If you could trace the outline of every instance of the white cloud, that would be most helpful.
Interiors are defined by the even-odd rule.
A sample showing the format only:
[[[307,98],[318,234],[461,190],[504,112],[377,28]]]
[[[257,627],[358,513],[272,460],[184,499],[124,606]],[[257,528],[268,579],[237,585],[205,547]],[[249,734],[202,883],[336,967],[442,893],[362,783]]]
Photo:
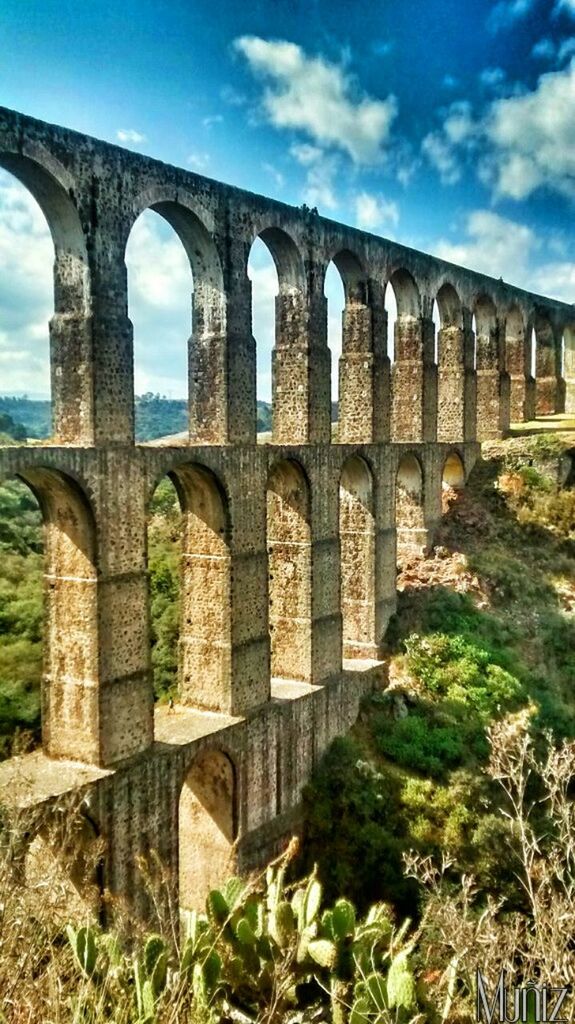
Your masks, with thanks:
[[[304,202],[309,206],[321,208],[332,211],[339,207],[334,188],[333,180],[339,169],[340,163],[337,157],[324,155],[322,159],[312,163],[309,167],[306,178],[306,183],[303,195]]]
[[[538,243],[530,228],[488,210],[477,210],[468,215],[465,230],[467,240],[455,244],[443,239],[438,242],[433,250],[435,254],[448,261],[489,275],[497,278],[502,277],[510,283],[530,286],[529,260]]]
[[[539,187],[544,186],[564,194],[575,196],[575,118],[573,114],[575,103],[575,60],[567,69],[542,75],[535,90],[528,94],[495,101],[485,119],[484,131],[493,148],[491,171],[497,194],[523,200]]]
[[[575,0],[557,0],[553,13],[557,15],[562,12],[575,17]]]
[[[491,188],[495,197],[506,197],[521,201],[541,187],[575,198],[575,58],[567,68],[541,75],[533,91],[492,101],[481,117],[474,118],[469,104],[452,105],[447,112],[441,129],[431,133],[423,140],[422,148],[444,183],[452,184],[461,178],[463,161],[477,150],[475,166],[481,180]]]
[[[575,303],[575,263],[567,261],[549,263],[536,268],[531,276],[530,287],[533,291],[546,295],[550,295],[568,303]]]
[[[552,39],[546,37],[537,41],[532,48],[531,54],[535,59],[548,60],[550,61],[554,59],[556,52],[556,48]]]
[[[384,147],[388,141],[392,123],[397,113],[397,101],[391,94],[383,101],[359,93],[356,82],[341,66],[330,63],[321,57],[309,57],[298,45],[282,40],[273,41],[251,36],[244,36],[235,40],[235,48],[245,56],[253,73],[267,81],[263,96],[263,109],[268,119],[275,127],[305,131],[317,144],[345,151],[356,164],[372,165],[381,162],[384,157]]]
[[[187,159],[188,164],[196,170],[201,172],[207,168],[210,162],[210,155],[204,152],[196,152],[189,155]]]
[[[266,171],[273,179],[278,189],[282,189],[285,184],[285,180],[284,175],[271,164],[265,161],[262,165],[262,169]]]
[[[129,314],[134,326],[134,364],[136,393],[159,392],[175,398],[184,398],[187,394],[187,344],[192,325],[191,300],[193,282],[188,258],[182,244],[172,229],[156,214],[148,210],[137,219],[130,235],[126,251],[126,263],[128,270],[128,282]]]
[[[143,143],[148,140],[144,134],[133,129],[117,129],[116,136],[119,141],[123,143],[137,145]]]
[[[501,0],[494,5],[490,12],[487,22],[488,27],[491,31],[496,32],[507,28],[516,21],[527,16],[533,5],[534,0]]]
[[[213,115],[207,116],[202,119],[202,126],[209,128],[216,124],[223,122],[224,117],[220,114]]]
[[[501,67],[487,67],[480,72],[479,79],[482,85],[489,88],[495,88],[501,85],[506,80],[506,73]]]
[[[448,185],[456,183],[461,177],[461,167],[455,149],[439,131],[428,134],[422,141],[422,150],[431,164],[437,171],[443,184]]]
[[[271,355],[275,340],[275,298],[278,293],[278,278],[274,262],[268,249],[260,239],[256,239],[250,252],[247,271],[252,284],[252,329],[256,344],[257,368],[257,397],[266,401],[271,401]]]
[[[560,64],[571,57],[575,54],[575,37],[570,37],[563,40],[560,44],[558,49],[557,58]]]
[[[366,192],[362,192],[355,197],[356,223],[359,228],[372,231],[386,224],[396,226],[399,220],[399,208],[395,202],[374,196]]]
[[[322,158],[324,155],[323,149],[306,143],[301,144],[295,144],[290,147],[290,154],[300,163],[305,166],[315,162]]]
[[[54,249],[48,226],[40,209],[29,193],[14,178],[0,171],[0,364],[2,368],[0,388],[3,393],[27,393],[47,396],[50,390],[49,345],[49,320],[53,313],[53,274]]]

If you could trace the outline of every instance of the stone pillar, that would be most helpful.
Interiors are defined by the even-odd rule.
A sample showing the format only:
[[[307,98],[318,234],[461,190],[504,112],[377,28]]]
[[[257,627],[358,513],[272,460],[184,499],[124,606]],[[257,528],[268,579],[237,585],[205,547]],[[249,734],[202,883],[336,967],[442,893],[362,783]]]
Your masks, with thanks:
[[[101,764],[109,765],[145,750],[153,741],[153,692],[152,687],[148,581],[146,551],[146,501],[140,462],[126,450],[107,456],[107,473],[101,485],[101,518],[98,539],[99,583],[98,607],[100,674],[100,732]]]
[[[472,313],[467,309],[463,307],[464,357],[464,370],[465,374],[464,391],[464,440],[476,440],[477,409],[477,377],[474,365],[475,338],[472,326]]]
[[[242,265],[237,274],[230,273],[227,288],[226,300],[214,283],[200,281],[195,284],[193,298],[193,331],[189,344],[189,419],[190,441],[203,444],[256,443],[256,348],[251,329],[251,284]]]
[[[399,314],[395,326],[395,362],[392,368],[392,389],[393,393],[392,416],[392,439],[396,441],[406,441],[435,440],[437,429],[437,373],[434,361],[434,324],[430,317],[417,317],[406,314]]]
[[[95,445],[118,444],[132,444],[134,439],[134,372],[133,327],[128,317],[127,274],[124,258],[124,249],[113,226],[107,226],[103,219],[93,231],[92,274],[92,380],[94,411],[94,441]]]
[[[339,443],[369,443],[373,438],[374,406],[373,402],[374,364],[371,309],[364,303],[347,303],[342,313],[342,352],[339,362],[339,377],[338,436]]]
[[[308,276],[308,288],[306,294],[292,286],[281,289],[276,299],[276,342],[272,358],[272,389],[273,399],[272,426],[273,442],[287,444],[329,443],[331,439],[331,400],[330,377],[331,359],[327,341],[327,302],[322,289],[322,275],[319,267],[313,267]]]
[[[556,396],[555,412],[560,414],[566,412],[566,383],[564,375],[565,371],[562,365],[562,353],[564,338],[561,326],[554,326],[555,355]]]
[[[189,343],[189,425],[191,442],[206,444],[251,444],[256,442],[256,344],[252,334],[251,282],[247,275],[249,244],[241,237],[232,237],[227,249],[223,285],[219,283],[215,270],[202,277],[199,270],[194,274],[193,315],[193,331]]]
[[[440,328],[438,332],[438,420],[437,437],[438,441],[461,441],[465,436],[465,415],[466,411],[465,394],[465,371],[464,359],[465,337],[462,327],[453,325]]]
[[[153,706],[150,666],[143,483],[133,456],[126,451],[107,459],[101,468],[98,541],[96,545],[96,523],[85,498],[73,483],[53,470],[32,470],[26,477],[41,499],[46,521],[46,625],[45,673],[43,687],[43,744],[47,755],[108,767],[147,748],[153,739]]]
[[[50,349],[53,439],[64,444],[90,445],[94,443],[94,409],[92,347],[92,320],[87,314],[82,273],[84,265],[71,259],[70,254],[56,248],[54,271],[55,311],[50,321]]]
[[[318,684],[341,672],[342,660],[342,627],[340,573],[340,547],[338,534],[339,506],[339,480],[325,460],[317,459],[316,472],[311,482],[312,500],[312,563],[311,618],[312,636],[311,683]]]
[[[504,330],[500,323],[488,321],[482,328],[478,328],[476,343],[477,415],[477,439],[481,441],[502,437],[502,424],[510,422],[507,410],[507,398],[508,390],[506,377],[503,373],[500,339]]]
[[[376,302],[380,290],[374,281],[368,283],[369,305],[358,302],[348,302],[342,313],[342,354],[339,361],[339,386],[338,443],[367,443],[389,439],[389,412],[390,364],[385,352],[387,317],[382,301]]]
[[[540,320],[536,325],[536,376],[535,381],[536,413],[538,417],[552,414],[556,411],[558,386],[557,375],[557,360],[554,334],[550,323],[546,320]]]
[[[380,449],[380,464],[377,468],[376,474],[379,485],[375,489],[375,635],[377,644],[381,647],[389,621],[396,609],[397,602],[396,579],[396,538],[393,475],[394,463],[387,451],[383,456]]]
[[[228,713],[235,715],[244,714],[269,699],[271,673],[270,669],[269,604],[268,560],[266,538],[266,489],[257,452],[244,457],[243,476],[232,499],[235,521],[241,524],[241,529],[231,530],[231,627],[232,688]]]
[[[565,328],[564,333],[565,344],[564,355],[565,397],[565,412],[572,415],[575,414],[575,328],[570,326]]]
[[[505,325],[505,365],[508,373],[510,396],[509,400],[510,414],[511,423],[521,422],[526,419],[525,408],[528,373],[528,350],[527,339],[521,315],[517,310],[508,315]]]
[[[373,382],[373,442],[389,441],[391,434],[391,361],[387,352],[387,337],[388,325],[387,312],[384,306],[384,294],[379,283],[374,281],[368,282],[372,315],[372,328],[374,363]]]

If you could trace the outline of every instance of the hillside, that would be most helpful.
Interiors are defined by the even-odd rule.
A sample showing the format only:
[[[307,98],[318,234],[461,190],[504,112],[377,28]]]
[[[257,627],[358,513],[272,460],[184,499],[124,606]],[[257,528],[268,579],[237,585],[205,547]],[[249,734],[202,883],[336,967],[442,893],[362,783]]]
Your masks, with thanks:
[[[555,740],[575,737],[575,544],[574,435],[514,439],[487,445],[464,490],[445,494],[445,513],[433,552],[427,557],[407,559],[399,567],[397,611],[387,632],[389,687],[368,701],[351,736],[335,742],[307,792],[304,868],[317,861],[329,896],[345,894],[363,907],[375,899],[389,899],[404,913],[417,914],[417,886],[404,875],[403,854],[412,848],[423,856],[450,857],[486,891],[518,899],[508,832],[483,771],[489,754],[488,731],[505,713],[527,713],[535,737],[551,731]]]
[[[158,394],[149,393],[135,397],[135,423],[136,441],[143,442],[183,432],[187,429],[187,402],[182,399],[169,399]],[[40,440],[47,439],[51,433],[51,402],[20,397],[0,396],[0,417],[5,414],[18,424],[24,425],[18,436],[12,432],[11,436],[22,439],[27,437]],[[262,432],[271,430],[271,404],[261,401],[257,401],[257,431]],[[3,430],[0,418],[0,433]]]

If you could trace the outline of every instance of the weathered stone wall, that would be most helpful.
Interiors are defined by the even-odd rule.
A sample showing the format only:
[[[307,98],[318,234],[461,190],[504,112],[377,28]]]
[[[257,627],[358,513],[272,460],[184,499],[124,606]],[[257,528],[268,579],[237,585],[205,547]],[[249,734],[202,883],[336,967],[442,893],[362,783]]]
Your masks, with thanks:
[[[467,473],[477,455],[476,437],[500,435],[512,416],[525,417],[536,399],[541,410],[558,409],[564,393],[559,343],[564,329],[575,321],[574,310],[391,242],[109,145],[0,108],[0,162],[29,188],[44,210],[55,244],[55,313],[50,325],[54,438],[44,445],[0,447],[0,478],[21,476],[39,497],[46,528],[46,632],[43,695],[43,751],[0,765],[1,798],[41,806],[68,792],[85,792],[90,818],[106,841],[105,885],[144,913],[147,899],[136,869],[137,856],[155,850],[173,876],[174,895],[184,907],[197,903],[201,889],[237,864],[241,870],[260,863],[295,825],[302,786],[330,741],[353,724],[362,695],[382,682],[381,645],[394,604],[397,546],[426,547],[439,521],[444,468],[457,457]],[[126,242],[136,218],[150,207],[172,224],[187,252],[194,279],[193,331],[189,342],[189,439],[179,447],[134,445],[132,327],[127,314]],[[178,490],[184,522],[179,690],[176,708],[153,711],[146,534],[147,510],[156,484],[169,473]],[[267,243],[279,271],[273,375],[273,443],[256,445],[256,361],[247,260],[257,236]],[[331,443],[331,388],[324,278],[333,259],[344,281],[343,344],[339,370],[338,444]],[[398,307],[393,367],[386,351],[385,287],[392,284]],[[539,332],[537,383],[531,380],[525,344],[533,323]],[[432,305],[437,295],[442,320],[436,365]],[[470,328],[475,310],[478,339]]]

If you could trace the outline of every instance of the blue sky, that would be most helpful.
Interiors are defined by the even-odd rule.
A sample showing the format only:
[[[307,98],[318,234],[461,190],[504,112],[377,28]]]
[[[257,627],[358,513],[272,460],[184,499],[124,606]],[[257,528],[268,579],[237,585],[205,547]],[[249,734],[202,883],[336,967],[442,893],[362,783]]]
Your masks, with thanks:
[[[333,0],[225,3],[220,0],[116,0],[83,2],[68,0],[3,0],[0,10],[0,103],[296,205],[306,202],[324,214],[569,301],[575,299],[575,257],[572,226],[575,195],[575,0],[408,0],[380,3],[375,10]],[[0,176],[0,390],[44,393],[47,388],[47,322],[51,306],[50,243],[41,215],[13,179]],[[154,213],[139,220],[129,244],[130,313],[136,329],[136,389],[185,394],[185,336],[189,332],[191,279],[179,242]],[[258,342],[259,394],[268,399],[275,277],[263,245],[253,253],[254,333]],[[327,288],[330,299],[330,343],[337,356],[341,285],[333,272]]]

